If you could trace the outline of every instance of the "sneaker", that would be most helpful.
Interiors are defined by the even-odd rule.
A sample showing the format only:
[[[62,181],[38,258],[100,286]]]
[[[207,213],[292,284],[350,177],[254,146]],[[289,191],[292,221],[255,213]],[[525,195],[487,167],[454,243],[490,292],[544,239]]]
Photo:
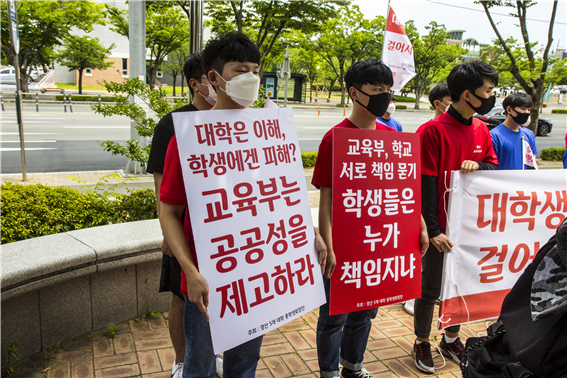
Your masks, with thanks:
[[[355,371],[342,367],[344,368],[341,371],[340,378],[373,378],[373,377],[366,369],[362,368],[361,370]]]
[[[435,373],[435,367],[433,361],[429,342],[423,342],[419,344],[414,344],[413,353],[416,368],[423,372],[430,374]]]
[[[465,350],[464,346],[458,337],[453,343],[447,343],[445,339],[445,335],[444,333],[442,339],[439,344],[439,348],[444,356],[450,358],[458,364],[463,358],[465,354]]]
[[[216,374],[221,378],[223,377],[223,358],[222,354],[217,354],[216,357]]]
[[[177,363],[176,365],[175,360],[172,367],[172,373],[171,377],[174,378],[182,378],[183,370],[183,363]]]
[[[414,316],[414,307],[415,299],[411,299],[413,300],[405,301],[403,307],[407,314]]]

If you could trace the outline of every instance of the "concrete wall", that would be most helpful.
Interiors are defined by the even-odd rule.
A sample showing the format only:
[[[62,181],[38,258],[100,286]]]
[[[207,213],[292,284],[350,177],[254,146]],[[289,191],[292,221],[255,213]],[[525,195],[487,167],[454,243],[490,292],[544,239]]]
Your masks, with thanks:
[[[2,245],[2,296],[1,333],[2,355],[11,341],[17,341],[19,358],[25,358],[63,341],[145,314],[146,306],[153,311],[167,311],[171,297],[171,293],[158,293],[162,255],[159,249],[162,236],[158,221],[152,220],[97,227],[43,237]]]

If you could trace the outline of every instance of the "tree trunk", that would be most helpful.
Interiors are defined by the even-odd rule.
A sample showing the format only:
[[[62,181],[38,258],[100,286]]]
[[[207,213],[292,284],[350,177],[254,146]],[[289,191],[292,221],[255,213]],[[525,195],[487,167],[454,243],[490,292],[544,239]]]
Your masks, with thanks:
[[[29,93],[29,88],[28,83],[30,75],[22,75],[21,72],[23,71],[20,71],[20,85],[22,93]]]
[[[184,81],[185,79],[183,71],[181,74],[181,81],[182,91],[181,95],[183,96],[184,92]]]
[[[527,127],[534,132],[534,135],[537,135],[538,131],[538,123],[539,115],[541,104],[541,100],[543,93],[543,80],[540,78],[534,78],[528,85],[528,89],[532,89],[530,91],[526,91],[532,98],[533,105],[531,112],[531,120],[530,125]]]
[[[79,68],[79,72],[78,89],[78,93],[79,95],[82,94],[82,79],[83,69],[81,68]]]
[[[172,74],[173,78],[173,95],[175,98],[176,92],[176,81],[177,73],[174,73]]]
[[[313,90],[312,85],[313,83],[311,79],[310,84],[310,104],[312,101],[312,88]]]
[[[340,79],[341,95],[341,100],[340,105],[344,106],[345,104],[345,93],[344,74],[344,69],[341,65],[340,74],[340,76],[339,81]]]

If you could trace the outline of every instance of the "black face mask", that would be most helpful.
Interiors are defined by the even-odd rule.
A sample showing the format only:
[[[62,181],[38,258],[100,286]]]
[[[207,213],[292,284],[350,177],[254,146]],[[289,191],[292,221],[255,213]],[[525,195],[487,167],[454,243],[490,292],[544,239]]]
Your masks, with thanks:
[[[493,108],[496,101],[496,96],[494,95],[488,98],[484,98],[480,97],[473,92],[469,91],[472,94],[478,99],[481,101],[481,105],[478,107],[473,106],[470,102],[465,100],[470,107],[477,113],[481,115],[483,115],[487,113]]]
[[[390,103],[390,96],[387,92],[379,94],[374,95],[370,95],[366,93],[359,89],[356,89],[370,98],[367,106],[365,106],[356,100],[360,105],[368,110],[372,114],[376,117],[382,117],[387,110]]]
[[[516,111],[515,109],[514,110],[517,114],[516,116],[512,116],[510,112],[510,115],[514,121],[515,122],[519,125],[524,125],[527,121],[530,116],[530,113],[521,113]]]

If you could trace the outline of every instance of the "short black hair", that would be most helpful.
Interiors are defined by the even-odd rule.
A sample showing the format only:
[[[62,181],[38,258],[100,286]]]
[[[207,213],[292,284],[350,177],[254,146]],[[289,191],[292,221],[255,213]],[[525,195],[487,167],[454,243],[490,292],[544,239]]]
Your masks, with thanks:
[[[211,69],[215,69],[221,75],[225,64],[228,62],[250,62],[260,64],[261,56],[258,47],[252,42],[248,36],[240,32],[230,32],[208,41],[205,48],[202,52],[202,62],[203,68],[207,74]]]
[[[202,74],[205,72],[202,66],[202,58],[200,52],[195,52],[187,59],[183,67],[184,75],[192,97],[195,94],[189,82],[192,77],[200,82]]]
[[[442,102],[442,99],[447,96],[451,96],[448,87],[447,82],[442,82],[438,84],[430,91],[428,98],[431,104],[431,106],[435,107],[434,103],[436,100]]]
[[[382,85],[393,86],[393,78],[391,69],[379,59],[366,59],[352,64],[347,71],[344,78],[347,91],[352,87],[360,89],[363,84],[377,85]]]
[[[476,90],[484,85],[484,78],[491,80],[496,87],[498,83],[498,74],[495,68],[488,64],[479,60],[472,60],[456,66],[452,69],[447,79],[448,88],[453,102],[458,102],[462,93],[466,90],[468,90],[474,93]]]
[[[502,105],[504,110],[509,106],[513,109],[517,107],[521,107],[532,108],[533,104],[532,98],[528,94],[519,92],[510,95],[506,97],[503,101]]]

